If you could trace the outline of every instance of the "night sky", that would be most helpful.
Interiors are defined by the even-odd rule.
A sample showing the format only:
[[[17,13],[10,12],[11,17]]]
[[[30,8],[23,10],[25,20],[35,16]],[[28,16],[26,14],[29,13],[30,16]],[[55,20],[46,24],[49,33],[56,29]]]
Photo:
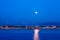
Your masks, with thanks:
[[[60,0],[0,0],[0,25],[60,25]],[[35,12],[38,12],[36,15]]]

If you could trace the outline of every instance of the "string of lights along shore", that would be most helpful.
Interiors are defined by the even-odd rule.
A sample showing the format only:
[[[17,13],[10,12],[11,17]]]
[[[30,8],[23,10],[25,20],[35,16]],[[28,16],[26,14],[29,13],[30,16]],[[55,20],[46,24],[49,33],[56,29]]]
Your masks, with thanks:
[[[0,26],[0,29],[26,29],[30,30],[39,29],[60,29],[60,27],[56,26]]]

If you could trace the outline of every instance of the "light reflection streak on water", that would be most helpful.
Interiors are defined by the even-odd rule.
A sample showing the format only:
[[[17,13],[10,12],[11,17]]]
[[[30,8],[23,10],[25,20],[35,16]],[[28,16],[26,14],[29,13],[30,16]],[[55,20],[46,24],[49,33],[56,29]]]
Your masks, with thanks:
[[[39,40],[39,32],[38,34],[39,30],[40,29],[34,29],[34,40]]]

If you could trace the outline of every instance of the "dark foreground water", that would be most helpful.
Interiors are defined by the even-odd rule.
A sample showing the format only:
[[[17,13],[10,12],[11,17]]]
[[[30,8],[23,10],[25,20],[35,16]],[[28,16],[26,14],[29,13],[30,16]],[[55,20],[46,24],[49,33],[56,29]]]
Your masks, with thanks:
[[[33,40],[34,35],[34,31],[32,30],[0,30],[0,40]],[[42,40],[60,40],[60,30],[56,29],[52,30],[40,30],[39,35],[39,39]]]

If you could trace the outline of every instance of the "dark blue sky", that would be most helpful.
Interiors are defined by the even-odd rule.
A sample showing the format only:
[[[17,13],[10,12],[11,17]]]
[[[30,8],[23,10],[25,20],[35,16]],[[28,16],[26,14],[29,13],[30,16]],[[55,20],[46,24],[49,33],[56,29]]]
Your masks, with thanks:
[[[60,25],[60,0],[0,0],[0,25],[56,25]],[[38,11],[38,14],[37,15],[33,12]],[[58,23],[59,24],[57,24],[57,23]]]

